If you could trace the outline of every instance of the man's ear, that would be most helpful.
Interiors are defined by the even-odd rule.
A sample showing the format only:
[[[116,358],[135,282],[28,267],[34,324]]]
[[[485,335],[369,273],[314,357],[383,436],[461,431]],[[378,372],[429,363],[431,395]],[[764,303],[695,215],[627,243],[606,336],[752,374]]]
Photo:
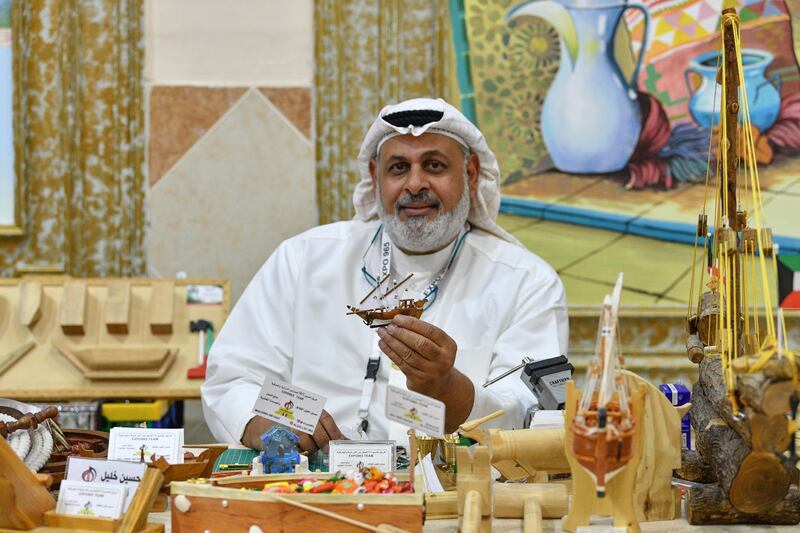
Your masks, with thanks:
[[[370,158],[368,165],[369,172],[371,176],[372,180],[373,186],[377,188],[376,178],[377,166],[377,162],[375,157]]]
[[[480,172],[480,160],[477,154],[471,153],[469,158],[467,170],[470,198],[474,198],[477,194]]]

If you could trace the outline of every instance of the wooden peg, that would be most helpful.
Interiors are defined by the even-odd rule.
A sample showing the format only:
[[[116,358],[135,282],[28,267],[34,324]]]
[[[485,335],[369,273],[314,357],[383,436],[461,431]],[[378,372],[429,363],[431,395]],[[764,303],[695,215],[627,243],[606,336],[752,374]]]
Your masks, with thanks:
[[[698,364],[701,362],[704,357],[704,345],[697,334],[688,336],[686,343],[687,356],[693,363]]]
[[[174,283],[167,281],[157,281],[152,283],[149,310],[149,319],[151,332],[155,334],[171,334],[173,329],[174,297]]]
[[[130,312],[130,282],[121,280],[119,281],[112,281],[108,286],[105,304],[105,320],[107,331],[113,334],[127,334],[129,330]]]
[[[488,446],[479,445],[474,448],[474,453],[465,447],[456,447],[458,469],[457,482],[459,514],[462,518],[462,531],[466,531],[475,526],[480,526],[473,530],[487,533],[491,531],[492,496],[491,483],[491,470]],[[475,525],[476,512],[479,519]]]
[[[697,236],[702,238],[706,237],[708,229],[707,216],[706,214],[699,214],[698,217],[697,232]]]
[[[767,256],[773,255],[774,248],[773,237],[771,228],[761,228],[762,236],[762,252]]]
[[[25,281],[20,284],[20,292],[18,308],[19,320],[21,325],[30,329],[34,326],[41,316],[42,292],[42,287],[41,282],[35,281]]]
[[[758,248],[758,232],[755,228],[745,227],[742,231],[742,248],[745,253],[754,253]]]
[[[64,284],[63,289],[63,295],[61,303],[61,323],[62,331],[68,335],[82,335],[86,332],[84,328],[86,313],[86,286],[85,282],[79,281],[69,281]]]

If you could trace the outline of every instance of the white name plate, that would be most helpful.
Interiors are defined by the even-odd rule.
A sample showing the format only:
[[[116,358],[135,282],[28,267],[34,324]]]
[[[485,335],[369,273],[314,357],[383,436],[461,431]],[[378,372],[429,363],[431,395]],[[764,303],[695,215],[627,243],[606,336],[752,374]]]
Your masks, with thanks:
[[[90,517],[101,517],[115,519],[120,517],[127,490],[124,485],[116,485],[104,483],[88,483],[65,480],[61,482],[56,509],[56,512],[60,514],[85,516]]]
[[[371,441],[338,440],[329,442],[329,472],[346,471],[363,467],[376,467],[385,472],[391,472],[395,470],[395,441]]]
[[[412,391],[389,385],[387,389],[386,408],[386,416],[391,420],[432,436],[443,437],[445,424],[445,404],[440,401]]]
[[[325,405],[326,399],[309,391],[278,380],[268,376],[264,383],[253,408],[253,413],[278,423],[312,435]]]
[[[137,463],[122,461],[113,461],[72,456],[68,458],[65,479],[71,481],[90,483],[107,483],[126,486],[128,490],[123,506],[123,513],[127,510],[145,473],[147,465],[143,463]]]
[[[110,431],[108,454],[108,460],[114,460],[136,462],[149,462],[157,457],[163,457],[169,464],[183,464],[183,455],[184,433],[183,428],[173,429],[145,428],[136,428],[114,427]]]

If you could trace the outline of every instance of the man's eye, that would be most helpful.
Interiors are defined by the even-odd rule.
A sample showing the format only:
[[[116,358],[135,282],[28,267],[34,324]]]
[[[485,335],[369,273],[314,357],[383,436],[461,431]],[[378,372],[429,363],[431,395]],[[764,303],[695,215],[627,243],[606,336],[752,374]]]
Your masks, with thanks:
[[[433,160],[429,161],[428,161],[426,165],[428,169],[432,171],[437,172],[443,171],[446,167],[441,161]]]
[[[407,171],[409,167],[408,163],[402,162],[398,162],[393,164],[389,167],[389,171],[393,173],[399,173]]]

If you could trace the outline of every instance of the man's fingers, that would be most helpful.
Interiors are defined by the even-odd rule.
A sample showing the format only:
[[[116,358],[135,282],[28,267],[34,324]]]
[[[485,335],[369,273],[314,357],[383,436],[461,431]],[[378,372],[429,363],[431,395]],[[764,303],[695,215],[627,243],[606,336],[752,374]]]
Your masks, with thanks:
[[[419,380],[424,378],[426,374],[423,372],[412,366],[405,360],[391,349],[384,341],[380,340],[378,344],[380,349],[395,363],[406,376],[408,378],[415,380]]]
[[[402,369],[411,368],[421,372],[426,371],[423,367],[426,360],[417,354],[407,346],[390,335],[386,334],[380,339],[378,344],[380,349],[396,363]]]
[[[398,340],[404,345],[420,355],[426,359],[433,361],[438,359],[441,352],[441,348],[431,340],[412,330],[399,327],[395,325],[390,325],[383,329],[390,336]]]
[[[346,438],[341,432],[333,419],[327,412],[323,411],[323,412],[320,418],[320,423],[323,428],[326,432],[329,440],[345,440]]]
[[[317,451],[318,447],[314,439],[310,435],[306,434],[301,434],[297,444],[299,448],[303,451],[312,452]]]
[[[453,342],[451,338],[441,329],[429,323],[407,315],[396,315],[393,319],[393,324],[412,331],[428,339],[440,347],[447,347],[448,343]]]

